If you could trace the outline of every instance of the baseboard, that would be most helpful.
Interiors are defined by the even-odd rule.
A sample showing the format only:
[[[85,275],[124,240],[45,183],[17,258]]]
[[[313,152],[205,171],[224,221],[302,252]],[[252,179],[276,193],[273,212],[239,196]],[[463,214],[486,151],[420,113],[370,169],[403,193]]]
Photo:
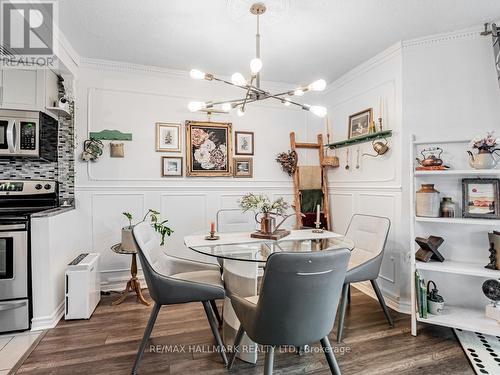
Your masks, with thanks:
[[[55,327],[64,314],[64,299],[58,306],[54,312],[50,315],[40,317],[32,318],[31,331],[36,331],[50,329]]]
[[[411,309],[410,304],[399,300],[396,296],[387,293],[382,290],[386,304],[390,308],[400,313],[409,314],[411,313]],[[363,282],[359,283],[351,284],[351,285],[363,293],[374,299],[378,301],[375,293],[369,282]]]

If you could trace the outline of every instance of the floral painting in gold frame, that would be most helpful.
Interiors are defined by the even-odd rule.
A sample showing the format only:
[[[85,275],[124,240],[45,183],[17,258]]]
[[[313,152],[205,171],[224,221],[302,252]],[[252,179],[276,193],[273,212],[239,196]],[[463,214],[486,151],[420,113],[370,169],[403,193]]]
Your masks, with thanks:
[[[232,176],[232,123],[192,121],[186,121],[186,148],[187,176],[204,177],[217,177]]]

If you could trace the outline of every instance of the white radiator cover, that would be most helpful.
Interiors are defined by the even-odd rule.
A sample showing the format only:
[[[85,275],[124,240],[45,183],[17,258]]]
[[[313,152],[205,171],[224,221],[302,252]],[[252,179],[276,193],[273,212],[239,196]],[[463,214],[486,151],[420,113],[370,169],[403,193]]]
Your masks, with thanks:
[[[100,283],[99,260],[100,254],[96,253],[90,253],[76,265],[68,265],[65,275],[65,320],[78,319],[89,319],[100,300]]]

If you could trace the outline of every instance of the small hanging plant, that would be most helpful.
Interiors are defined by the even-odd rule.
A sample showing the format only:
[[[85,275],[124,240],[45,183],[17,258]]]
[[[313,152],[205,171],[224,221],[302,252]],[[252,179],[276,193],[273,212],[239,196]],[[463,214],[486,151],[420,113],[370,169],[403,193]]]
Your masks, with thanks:
[[[281,166],[282,170],[290,176],[291,176],[295,173],[297,165],[298,157],[296,152],[292,150],[291,150],[287,152],[278,153],[276,160]]]

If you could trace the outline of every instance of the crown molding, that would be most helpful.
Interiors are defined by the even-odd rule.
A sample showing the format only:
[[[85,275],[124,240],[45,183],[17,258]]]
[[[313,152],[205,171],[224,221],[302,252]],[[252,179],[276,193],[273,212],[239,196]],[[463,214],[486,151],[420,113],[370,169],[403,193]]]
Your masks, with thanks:
[[[139,64],[110,60],[81,57],[79,67],[85,69],[91,69],[103,71],[121,72],[125,72],[141,74],[146,74],[159,75],[173,78],[177,78],[191,80],[189,76],[189,71],[158,66]],[[264,80],[263,83],[267,90],[291,90],[296,87],[296,83],[290,83]],[[230,76],[220,75],[216,76],[229,81],[231,80]]]
[[[395,56],[401,54],[402,48],[402,42],[397,42],[388,48],[379,53],[366,61],[362,63],[343,75],[339,78],[328,85],[327,89],[325,91],[325,95],[327,95],[333,91],[337,90],[341,87],[347,84],[361,75],[367,72],[384,63]]]
[[[484,31],[484,25],[482,25],[445,33],[436,34],[424,37],[407,40],[402,42],[403,49],[414,47],[429,45],[447,41],[456,40],[475,39],[484,37],[480,33]],[[500,21],[496,21],[498,24]]]

